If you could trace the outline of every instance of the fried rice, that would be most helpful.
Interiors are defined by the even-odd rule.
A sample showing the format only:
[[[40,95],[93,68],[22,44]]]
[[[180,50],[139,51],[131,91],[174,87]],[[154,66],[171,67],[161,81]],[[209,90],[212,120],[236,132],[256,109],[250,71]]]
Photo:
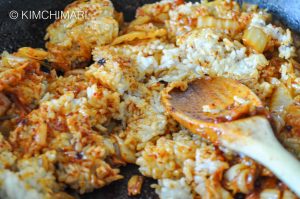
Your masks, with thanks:
[[[272,117],[274,132],[283,145],[298,158],[300,158],[300,87],[299,64],[296,60],[300,48],[294,45],[293,34],[290,30],[274,24],[271,20],[271,15],[253,5],[244,4],[241,8],[236,2],[218,0],[211,2],[193,3],[175,0],[168,0],[146,5],[138,9],[135,20],[130,23],[122,23],[121,15],[114,10],[112,3],[108,0],[93,0],[89,1],[76,1],[67,7],[64,11],[83,10],[89,13],[88,18],[69,21],[65,19],[58,20],[48,27],[46,37],[47,41],[46,50],[27,48],[21,48],[18,52],[11,54],[2,52],[0,65],[0,198],[73,198],[64,190],[71,188],[82,194],[95,190],[123,178],[120,174],[120,166],[130,163],[137,164],[142,175],[159,180],[153,187],[160,198],[166,199],[199,198],[231,198],[240,197],[250,199],[263,198],[275,198],[288,199],[297,197],[267,169],[253,160],[241,154],[237,154],[221,146],[217,147],[207,140],[194,135],[167,115],[160,101],[162,91],[169,84],[185,84],[197,78],[208,76],[222,76],[238,80],[254,91],[263,102]],[[244,36],[247,30],[256,30],[267,38],[262,51],[258,48],[254,38]],[[65,71],[62,77],[57,71]],[[209,107],[203,107],[210,111]]]

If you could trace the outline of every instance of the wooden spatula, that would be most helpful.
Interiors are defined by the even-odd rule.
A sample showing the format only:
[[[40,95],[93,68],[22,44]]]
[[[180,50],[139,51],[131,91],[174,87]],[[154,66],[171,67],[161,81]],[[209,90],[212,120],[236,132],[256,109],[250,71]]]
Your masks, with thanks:
[[[266,117],[262,103],[258,97],[247,87],[237,81],[220,77],[204,78],[193,81],[189,84],[187,89],[183,91],[177,87],[167,87],[164,91],[162,97],[162,101],[168,113],[181,124],[192,132],[212,141],[216,145],[222,145],[236,152],[244,154],[261,163],[269,169],[300,197],[300,165],[299,161],[283,148],[274,136],[273,131]]]

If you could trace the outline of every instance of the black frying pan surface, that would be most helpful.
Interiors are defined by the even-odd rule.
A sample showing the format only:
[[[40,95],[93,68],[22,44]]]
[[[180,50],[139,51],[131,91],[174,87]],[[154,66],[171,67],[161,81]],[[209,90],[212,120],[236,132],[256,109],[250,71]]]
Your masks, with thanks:
[[[43,38],[45,34],[45,29],[54,20],[14,20],[10,19],[8,14],[12,10],[20,11],[25,10],[43,10],[54,11],[61,10],[73,0],[0,0],[0,52],[6,50],[10,52],[16,51],[20,47],[24,46],[37,47],[44,47],[44,42]],[[130,177],[135,174],[138,174],[138,167],[134,165],[129,165],[120,169],[124,179],[114,182],[110,185],[90,193],[80,196],[83,199],[125,199],[129,198],[144,199],[153,199],[158,197],[150,187],[156,181],[149,178],[145,178],[141,195],[134,197],[127,196],[127,183]],[[294,31],[300,33],[300,0],[247,0],[245,1],[257,4],[262,8],[266,8],[277,18]],[[146,3],[151,3],[157,0],[112,0],[116,9],[123,12],[126,20],[129,21],[134,17],[136,8]],[[241,4],[242,0],[238,0]]]

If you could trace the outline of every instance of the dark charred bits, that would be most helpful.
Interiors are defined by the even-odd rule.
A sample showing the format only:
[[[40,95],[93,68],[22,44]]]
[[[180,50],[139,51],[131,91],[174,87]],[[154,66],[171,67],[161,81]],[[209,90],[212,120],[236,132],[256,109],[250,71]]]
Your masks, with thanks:
[[[22,119],[19,123],[21,125],[26,125],[28,123],[28,119],[26,118]]]
[[[102,59],[99,59],[97,63],[101,66],[105,65],[106,61],[106,59],[104,58],[100,58]]]
[[[242,199],[246,198],[245,194],[240,193],[236,193],[238,194],[235,194],[234,199]]]
[[[41,63],[40,70],[46,73],[50,74],[51,70],[51,63],[47,60],[45,60]]]
[[[81,160],[83,157],[83,152],[77,152],[76,155],[76,159]]]
[[[58,77],[63,76],[64,76],[64,71],[62,70],[57,69],[56,72],[56,73]]]
[[[51,72],[49,68],[43,65],[41,65],[40,69],[42,70],[40,71],[46,72],[44,73],[50,74],[50,72]]]
[[[58,163],[55,163],[54,166],[57,171],[60,167]]]
[[[292,131],[293,127],[289,125],[286,125],[285,128],[287,131]]]

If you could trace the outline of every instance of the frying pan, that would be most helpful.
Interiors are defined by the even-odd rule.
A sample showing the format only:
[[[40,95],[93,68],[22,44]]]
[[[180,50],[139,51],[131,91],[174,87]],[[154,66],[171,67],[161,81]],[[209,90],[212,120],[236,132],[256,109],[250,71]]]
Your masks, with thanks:
[[[62,10],[65,6],[74,0],[43,0],[39,1],[33,0],[0,0],[0,52],[5,50],[9,52],[14,52],[20,47],[24,46],[37,47],[44,47],[44,43],[43,38],[45,34],[45,29],[54,20],[31,20],[21,19],[13,20],[9,18],[9,12],[13,10],[20,11],[29,10],[33,10],[37,11],[42,10],[55,11]],[[130,177],[135,174],[139,174],[137,165],[129,165],[121,168],[121,173],[125,179],[114,182],[108,186],[90,193],[80,196],[80,198],[85,199],[103,198],[108,199],[124,199],[128,198],[151,199],[158,198],[153,189],[149,188],[151,184],[155,183],[155,180],[149,178],[145,178],[141,195],[134,197],[127,196],[127,183]],[[300,0],[245,0],[248,2],[257,4],[262,8],[266,8],[272,13],[274,17],[280,20],[284,24],[295,32],[300,33]],[[112,0],[116,9],[123,12],[127,22],[134,18],[136,8],[146,3],[152,3],[158,0]],[[241,4],[243,0],[236,0]],[[243,195],[239,195],[238,198],[243,198]],[[194,3],[197,0],[193,0]]]

